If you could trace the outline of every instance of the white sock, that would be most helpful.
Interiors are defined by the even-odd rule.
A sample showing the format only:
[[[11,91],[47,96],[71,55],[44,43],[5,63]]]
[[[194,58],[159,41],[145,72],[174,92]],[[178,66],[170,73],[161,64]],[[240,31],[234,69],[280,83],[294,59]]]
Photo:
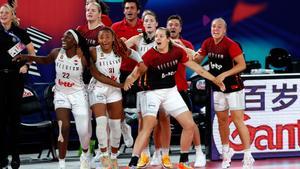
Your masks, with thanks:
[[[149,156],[150,158],[150,153],[149,146],[146,146],[144,150],[143,149],[143,153]]]
[[[161,148],[157,148],[159,149],[155,149],[155,151],[157,155],[161,155]]]
[[[229,150],[229,144],[223,144],[222,147],[222,151],[224,152],[228,152]]]
[[[251,150],[249,149],[245,149],[244,152],[244,160],[245,158],[246,157],[252,157],[251,152]]]
[[[108,156],[108,154],[109,156],[108,151],[104,151],[106,152],[101,152],[101,156],[103,157],[104,156]]]
[[[197,145],[199,146],[195,146],[196,154],[203,155],[202,149],[201,145]]]
[[[163,157],[165,155],[169,155],[169,148],[162,148],[161,150],[162,152]]]
[[[140,155],[134,154],[133,153],[131,157],[138,157],[139,159]]]
[[[82,151],[82,154],[84,157],[88,157],[89,155],[89,150],[86,152]]]
[[[111,153],[111,159],[117,159],[118,153]]]

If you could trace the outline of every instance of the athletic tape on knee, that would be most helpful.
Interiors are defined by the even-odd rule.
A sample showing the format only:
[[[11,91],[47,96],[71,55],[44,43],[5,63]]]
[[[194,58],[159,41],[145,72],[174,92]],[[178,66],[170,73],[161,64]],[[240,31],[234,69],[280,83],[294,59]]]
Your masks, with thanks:
[[[107,117],[105,116],[99,116],[101,117],[97,117],[96,120],[97,125],[96,128],[96,135],[98,139],[100,149],[101,148],[106,148],[108,144],[107,127]]]
[[[64,142],[64,139],[62,133],[62,121],[60,120],[58,121],[59,131],[58,142]]]
[[[119,147],[121,136],[121,120],[119,119],[109,119],[110,133],[110,142],[112,147],[117,148]]]

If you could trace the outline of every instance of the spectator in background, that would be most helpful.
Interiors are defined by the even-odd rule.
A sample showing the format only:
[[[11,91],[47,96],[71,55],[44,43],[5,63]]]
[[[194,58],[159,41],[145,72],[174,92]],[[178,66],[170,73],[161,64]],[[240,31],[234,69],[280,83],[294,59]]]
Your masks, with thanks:
[[[98,0],[86,0],[86,5],[87,5],[92,2],[96,2],[100,5],[101,9],[101,13],[100,22],[102,22],[105,26],[109,26],[109,28],[112,24],[112,21],[109,16],[109,9],[108,5],[103,2],[104,1]]]
[[[13,7],[7,4],[3,4],[0,8],[0,59],[0,105],[1,109],[0,130],[0,167],[7,167],[8,163],[8,154],[10,151],[12,156],[11,167],[15,169],[19,168],[20,164],[19,152],[18,148],[20,117],[20,107],[22,99],[24,88],[24,74],[28,72],[29,65],[24,63],[19,63],[13,62],[12,59],[19,53],[26,49],[29,54],[35,55],[34,47],[26,31],[19,27],[19,21],[16,15]]]
[[[124,0],[123,4],[124,6],[124,12],[123,12],[125,16],[123,20],[118,22],[114,23],[111,28],[115,31],[116,35],[124,41],[135,35],[137,35],[143,31],[144,29],[142,20],[138,17],[139,12],[140,14],[140,5],[138,0]],[[136,94],[138,90],[137,84],[136,86],[132,87],[131,90],[127,91],[122,90],[123,103],[123,107],[126,108],[136,108]],[[127,58],[124,58],[122,61],[120,71],[121,69],[120,82],[122,83],[124,82],[127,76],[131,73],[135,66],[136,66],[137,62]],[[133,144],[133,139],[131,135],[131,130],[130,126],[126,124],[126,120],[123,120],[122,125],[122,136],[123,134],[125,145],[131,147]],[[126,118],[124,114],[123,119]],[[129,100],[133,100],[134,101],[129,101]]]
[[[233,149],[229,147],[229,126],[228,122],[230,110],[232,120],[238,131],[242,143],[244,147],[243,169],[252,169],[253,167],[254,160],[251,154],[250,147],[250,138],[248,129],[244,122],[245,97],[244,90],[244,86],[240,76],[240,73],[246,68],[246,64],[244,58],[242,50],[236,42],[226,36],[227,25],[224,19],[220,18],[217,18],[212,21],[211,28],[211,37],[207,38],[202,44],[199,54],[194,57],[195,61],[201,63],[205,56],[208,56],[210,71],[216,78],[224,83],[226,87],[226,91],[220,91],[217,86],[213,85],[213,91],[214,109],[218,118],[219,129],[222,145],[222,153],[223,159],[222,164],[222,168],[227,168],[230,166],[231,158],[234,153]]]

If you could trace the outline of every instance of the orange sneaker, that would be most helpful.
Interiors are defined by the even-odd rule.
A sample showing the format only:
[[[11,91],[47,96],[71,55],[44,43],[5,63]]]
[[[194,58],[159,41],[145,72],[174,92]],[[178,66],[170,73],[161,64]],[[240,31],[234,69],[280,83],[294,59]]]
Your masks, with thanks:
[[[150,158],[146,153],[142,153],[137,165],[137,168],[144,168],[148,166],[150,162]]]
[[[162,159],[160,160],[162,160],[162,164],[163,168],[168,169],[172,169],[173,167],[173,166],[171,162],[170,157],[167,155],[163,155]]]
[[[194,168],[190,166],[190,165],[186,163],[180,162],[178,165],[178,169],[194,169]]]

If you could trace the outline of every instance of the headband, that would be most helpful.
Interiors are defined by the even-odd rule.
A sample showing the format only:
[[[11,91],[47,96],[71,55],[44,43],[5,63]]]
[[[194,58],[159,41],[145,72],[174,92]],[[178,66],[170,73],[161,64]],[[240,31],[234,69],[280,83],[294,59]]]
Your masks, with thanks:
[[[78,44],[79,43],[79,39],[77,34],[76,34],[74,30],[70,29],[66,32],[70,32],[73,36],[75,40],[77,43]]]

